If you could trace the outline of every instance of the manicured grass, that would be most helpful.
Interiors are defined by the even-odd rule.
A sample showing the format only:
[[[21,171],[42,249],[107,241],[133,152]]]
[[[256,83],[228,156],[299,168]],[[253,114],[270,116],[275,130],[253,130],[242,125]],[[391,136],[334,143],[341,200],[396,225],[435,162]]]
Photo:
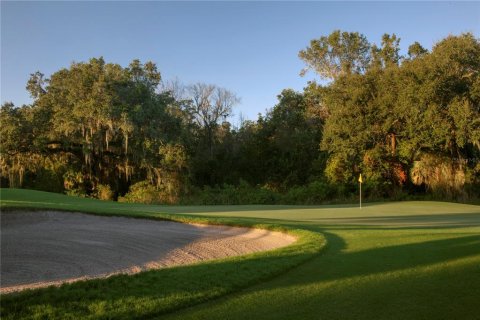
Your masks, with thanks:
[[[131,318],[144,308],[157,311],[143,314],[163,319],[300,319],[480,319],[480,206],[437,202],[410,202],[369,204],[361,210],[353,206],[294,207],[290,206],[175,207],[130,205],[94,201],[20,190],[2,190],[2,207],[23,206],[39,207],[43,206],[110,214],[124,214],[165,218],[193,219],[198,212],[215,223],[276,225],[280,228],[309,230],[314,233],[301,234],[301,242],[287,248],[251,256],[144,273],[132,277],[120,276],[112,279],[80,283],[60,288],[2,297],[2,318],[9,315],[44,314],[62,311],[66,315],[90,315],[94,317]],[[327,247],[319,253],[318,243],[323,243],[319,234],[324,234],[327,240]],[[257,274],[271,268],[278,271],[255,278]],[[162,283],[159,290],[149,288],[158,282]],[[163,306],[155,310],[154,304]],[[160,316],[164,311],[174,311]],[[181,216],[173,213],[189,213]]]
[[[164,319],[369,319],[479,319],[480,283],[480,227],[456,229],[405,229],[393,230],[352,228],[314,229],[327,232],[328,248],[325,254],[271,281],[251,287],[240,293],[175,313]]]

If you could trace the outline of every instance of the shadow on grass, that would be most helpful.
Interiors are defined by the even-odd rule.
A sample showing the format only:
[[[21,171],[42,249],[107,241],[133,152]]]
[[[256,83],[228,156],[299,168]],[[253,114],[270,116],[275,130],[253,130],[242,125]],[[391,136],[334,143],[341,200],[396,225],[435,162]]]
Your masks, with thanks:
[[[294,285],[298,285],[316,282],[321,282],[361,276],[368,276],[382,273],[391,272],[432,265],[439,263],[447,263],[455,260],[480,254],[480,235],[472,235],[457,237],[450,239],[435,240],[409,244],[398,245],[371,249],[355,252],[342,252],[346,247],[345,241],[341,237],[329,232],[322,232],[326,237],[328,245],[324,255],[308,263],[309,265],[314,264],[319,271],[304,278],[297,278],[289,284]]]
[[[364,250],[357,252],[342,252],[347,245],[343,238],[328,232],[323,232],[327,239],[328,245],[321,256],[316,257],[305,264],[270,282],[248,288],[232,295],[223,296],[216,300],[195,307],[182,310],[178,316],[180,320],[184,314],[190,319],[199,314],[205,318],[219,319],[226,314],[231,314],[232,319],[238,319],[254,317],[255,310],[265,308],[282,319],[295,318],[295,314],[289,313],[288,307],[277,304],[272,307],[262,296],[253,295],[249,296],[250,292],[265,291],[274,291],[278,288],[298,288],[286,291],[300,293],[298,287],[303,285],[320,284],[338,280],[362,276],[374,276],[383,273],[403,270],[440,263],[447,263],[458,259],[480,254],[480,235],[472,235],[448,239],[436,240]],[[330,302],[316,300],[313,304],[312,291],[322,289],[304,289],[311,295],[292,297],[293,308],[305,306],[309,310],[314,307],[316,318],[329,318],[329,311],[338,315],[337,319],[355,319],[351,312],[340,308],[353,308],[361,310],[361,319],[382,318],[388,318],[389,314],[398,312],[397,307],[403,307],[388,300],[383,302],[382,307],[386,313],[382,317],[375,311],[379,306],[369,308],[361,305],[350,306],[347,291],[331,291]],[[449,287],[459,289],[454,284],[448,285],[449,278],[436,278],[440,283],[427,280],[412,279],[410,283],[413,287],[405,286],[398,289],[395,285],[395,277],[382,278],[382,284],[372,287],[379,295],[386,294],[390,299],[396,297],[397,289],[405,291],[407,297],[412,296],[412,300],[405,300],[413,304],[417,298],[415,291],[409,292],[415,285],[420,286],[427,284],[429,288],[441,288]],[[249,298],[241,299],[245,292],[247,297],[258,297],[261,302],[253,305],[251,310],[247,310],[248,306],[238,306],[233,301],[237,299],[248,304]],[[461,287],[469,292],[480,282],[480,273],[476,275],[463,275],[473,285]],[[463,292],[457,291],[447,293],[438,291],[442,297],[449,294],[454,298]],[[368,297],[362,296],[369,292],[362,292],[358,298],[359,303],[367,303]],[[462,302],[468,309],[475,305],[468,300]],[[436,313],[426,307],[425,314],[429,315]],[[305,319],[314,318],[312,313]],[[278,292],[285,299],[284,293]],[[267,297],[274,298],[273,293]],[[389,309],[392,304],[396,307]],[[209,309],[217,311],[208,312]]]
[[[457,227],[480,226],[480,213],[471,213],[457,214],[453,213],[449,214],[444,214],[393,216],[357,217],[322,218],[317,218],[305,220],[323,224],[341,224],[342,226],[349,225],[359,225],[374,226],[379,225],[395,227],[396,226],[401,227],[405,226],[409,228],[413,226],[422,227]]]

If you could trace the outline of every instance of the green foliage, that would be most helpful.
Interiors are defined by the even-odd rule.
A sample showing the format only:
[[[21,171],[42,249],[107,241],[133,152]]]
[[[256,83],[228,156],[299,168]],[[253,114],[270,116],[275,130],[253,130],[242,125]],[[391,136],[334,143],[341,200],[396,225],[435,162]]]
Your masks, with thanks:
[[[362,74],[351,74],[337,79],[332,83],[321,89],[323,102],[328,108],[321,146],[329,155],[324,175],[333,183],[354,183],[357,176],[362,172],[369,177],[365,189],[373,198],[393,196],[413,184],[425,184],[427,191],[451,198],[474,196],[474,194],[466,195],[464,191],[465,179],[461,178],[476,165],[477,160],[470,163],[464,159],[478,159],[480,154],[479,132],[480,128],[480,101],[476,89],[479,73],[473,70],[480,70],[480,42],[470,34],[450,36],[436,44],[430,54],[417,43],[411,47],[410,58],[402,62],[399,52],[399,39],[394,35],[383,35],[381,48],[373,47],[370,67]],[[441,162],[425,164],[421,169],[417,165],[426,154],[434,155]],[[425,179],[412,179],[411,172],[424,172]],[[453,182],[439,184],[434,175]],[[451,174],[438,167],[453,168]]]
[[[29,117],[31,110],[27,107],[17,108],[11,103],[5,103],[0,110],[0,175],[8,180],[10,187],[18,187],[23,184],[25,175],[29,171],[35,172],[38,167],[36,162],[39,158],[37,153],[31,143],[33,127]]]
[[[238,186],[226,184],[220,187],[219,186],[213,187],[206,186],[201,189],[193,189],[191,193],[185,196],[181,201],[182,204],[192,204],[215,205],[234,205],[257,204],[277,204],[281,196],[280,194],[267,188],[261,187],[251,187],[246,181],[242,180]]]
[[[113,200],[114,194],[110,187],[107,185],[98,184],[96,187],[96,198],[102,200]]]
[[[367,67],[369,60],[368,54],[370,49],[370,45],[365,36],[356,32],[343,32],[336,30],[328,36],[323,36],[310,42],[310,46],[300,52],[299,57],[307,64],[308,68],[301,73],[303,74],[309,69],[315,70],[322,78],[335,79],[339,76],[354,73],[360,73]]]
[[[134,184],[130,186],[129,191],[124,197],[119,197],[118,200],[120,202],[134,203],[155,204],[165,203],[164,202],[158,189],[147,181],[142,181]]]
[[[154,170],[153,175],[151,171],[147,176],[151,181],[155,181],[155,185],[161,192],[161,197],[164,202],[172,204],[178,202],[179,197],[187,191],[188,182],[187,180],[188,156],[184,147],[178,144],[166,144],[159,147],[159,154],[162,158],[160,162],[160,169]]]
[[[420,43],[416,42],[413,43],[413,44],[409,46],[408,51],[408,55],[410,59],[414,59],[428,53],[428,50],[423,47]]]
[[[2,176],[9,177],[12,186],[23,186],[23,177],[27,171],[33,176],[42,166],[42,160],[53,155],[63,154],[69,157],[69,172],[64,175],[65,190],[70,193],[95,196],[99,185],[110,185],[115,195],[125,193],[132,178],[136,180],[146,179],[162,179],[156,176],[165,169],[171,173],[174,167],[164,168],[163,163],[162,146],[178,138],[173,132],[178,131],[181,122],[170,111],[173,99],[167,94],[155,92],[161,78],[154,63],[148,62],[144,64],[135,59],[127,68],[105,62],[102,58],[94,59],[87,62],[73,63],[70,68],[57,71],[48,80],[39,72],[33,74],[27,86],[34,100],[32,105],[14,109],[12,105],[2,106],[2,118],[10,125],[2,126],[2,165]],[[186,173],[182,172],[174,172],[179,176]],[[34,182],[27,185],[36,187]],[[184,179],[178,178],[183,184]]]
[[[310,116],[311,109],[309,104],[316,94],[312,92],[307,95],[290,90],[283,90],[278,97],[278,104],[266,114],[265,118],[259,117],[256,123],[250,122],[244,123],[235,136],[239,141],[238,158],[239,176],[253,185],[268,185],[271,189],[282,192],[293,186],[305,184],[315,175],[321,175],[323,168],[314,167],[321,155],[318,146],[321,137],[323,118]]]
[[[85,196],[86,194],[84,184],[85,183],[83,175],[81,172],[77,172],[71,169],[70,169],[63,175],[64,187],[68,195],[74,195],[78,196],[80,195]]]
[[[37,98],[44,94],[46,92],[44,88],[46,80],[45,82],[44,76],[45,75],[38,71],[32,74],[31,75],[29,80],[28,80],[26,88],[32,98]]]
[[[331,199],[334,194],[334,189],[331,188],[331,186],[324,182],[319,181],[315,181],[305,186],[298,186],[290,188],[281,201],[286,204],[319,204]]]
[[[312,205],[317,204],[330,203],[334,199],[339,202],[351,201],[355,196],[356,189],[343,184],[334,184],[323,181],[314,181],[302,186],[291,186],[287,191],[283,192],[276,191],[267,185],[263,186],[250,186],[246,181],[241,181],[240,185],[236,186],[226,184],[222,186],[211,187],[207,186],[201,189],[194,188],[191,193],[186,195],[181,199],[180,203],[188,205],[237,205],[260,204]]]
[[[417,162],[416,160],[411,171],[412,180],[414,184],[419,185],[425,184],[429,189],[430,187],[433,194],[440,198],[445,198],[468,197],[463,187],[467,181],[465,168],[466,164],[464,161],[454,162],[449,158],[431,154],[424,154]],[[467,171],[472,172],[472,170]]]
[[[299,55],[309,69],[316,71],[321,78],[332,80],[321,85],[312,80],[301,93],[287,88],[278,94],[278,103],[255,121],[243,121],[237,128],[227,121],[239,99],[234,93],[218,86],[199,83],[190,86],[163,83],[160,92],[161,76],[154,63],[133,60],[128,67],[105,62],[103,58],[94,58],[55,72],[48,79],[40,72],[33,73],[26,86],[34,100],[31,105],[19,107],[7,102],[1,107],[0,146],[0,177],[2,185],[33,188],[92,197],[121,198],[125,201],[150,201],[164,203],[313,203],[348,198],[356,187],[358,174],[363,173],[367,178],[364,188],[367,196],[373,199],[411,194],[426,194],[454,199],[477,197],[480,182],[478,165],[480,154],[480,41],[471,34],[451,35],[440,41],[429,51],[416,42],[410,45],[407,58],[400,55],[400,39],[394,34],[384,34],[379,45],[369,42],[361,33],[336,31],[314,40]],[[312,181],[322,181],[332,190],[325,199],[320,189],[314,196]],[[441,171],[455,183],[437,182]],[[144,180],[141,188],[133,187],[127,196],[130,186]],[[98,191],[108,185],[112,194]]]
[[[27,177],[25,182],[23,186],[26,188],[44,191],[62,193],[64,190],[62,175],[60,170],[55,170],[51,169],[41,168],[34,173],[30,173],[33,177]]]

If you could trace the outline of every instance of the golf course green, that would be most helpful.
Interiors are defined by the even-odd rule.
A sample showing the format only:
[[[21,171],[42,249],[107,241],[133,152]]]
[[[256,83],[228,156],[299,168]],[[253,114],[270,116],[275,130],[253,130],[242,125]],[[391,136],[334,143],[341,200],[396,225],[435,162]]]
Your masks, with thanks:
[[[262,319],[480,319],[480,206],[445,202],[404,202],[366,203],[361,210],[355,205],[307,206],[171,206],[128,204],[79,198],[37,191],[13,189],[1,189],[1,202],[2,214],[13,214],[16,209],[50,209],[154,219],[168,219],[178,221],[256,227],[284,231],[296,236],[298,240],[290,246],[266,252],[172,268],[149,271],[130,276],[125,275],[3,295],[1,299],[1,319]]]

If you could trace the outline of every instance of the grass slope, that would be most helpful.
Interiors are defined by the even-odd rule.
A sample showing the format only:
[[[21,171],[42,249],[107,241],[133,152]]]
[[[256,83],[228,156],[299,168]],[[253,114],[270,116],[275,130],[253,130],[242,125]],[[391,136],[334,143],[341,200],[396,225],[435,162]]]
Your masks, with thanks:
[[[321,255],[308,251],[308,261],[286,272],[279,272],[277,277],[249,286],[257,281],[244,279],[239,286],[230,285],[232,294],[225,295],[226,289],[213,296],[221,298],[196,304],[209,298],[207,293],[218,288],[210,281],[219,277],[224,281],[223,285],[234,283],[242,269],[234,259],[160,271],[171,274],[161,281],[170,280],[162,290],[177,292],[191,288],[199,288],[189,304],[173,295],[168,295],[170,309],[177,312],[156,317],[163,319],[420,319],[480,319],[480,207],[476,206],[438,202],[409,202],[368,204],[362,211],[353,206],[292,207],[286,206],[174,207],[127,205],[103,202],[100,210],[109,213],[127,212],[136,215],[153,214],[157,211],[169,213],[189,213],[185,215],[159,215],[190,220],[198,213],[209,217],[214,224],[222,222],[275,225],[291,229],[304,229],[314,232],[307,235],[306,244],[320,233],[325,235],[328,245]],[[94,299],[91,294],[98,288],[88,283],[82,284],[83,292],[74,285],[52,291],[52,299],[45,293],[40,294],[47,303],[42,304],[36,293],[2,298],[2,319],[6,311],[12,312],[14,302],[19,310],[31,307],[32,303],[38,309],[58,308],[69,311],[75,301],[91,301],[84,313],[107,317],[108,313],[96,313],[95,309],[108,305],[109,300],[101,295]],[[59,195],[36,193],[14,190],[2,190],[2,207],[23,206],[39,207],[59,204],[66,209],[88,211],[97,211],[99,206],[97,201],[69,198]],[[299,256],[305,261],[301,248],[289,247],[281,250],[292,250],[284,260],[269,259],[264,252],[244,263],[253,267],[246,277],[255,276],[259,270],[268,269],[280,261],[280,266]],[[118,308],[134,308],[130,286],[134,283],[144,284],[147,290],[150,282],[142,275],[121,278],[127,291],[117,293]],[[132,313],[113,313],[112,318],[136,314]],[[53,297],[61,292],[65,299],[54,302]],[[96,286],[112,287],[107,279]],[[204,273],[210,271],[210,278],[203,278]],[[120,290],[121,286],[117,283],[112,286]],[[195,284],[185,283],[184,277]],[[222,278],[224,271],[231,273]]]
[[[271,281],[250,287],[242,292],[172,314],[162,319],[387,319],[480,319],[480,207],[446,203],[422,202],[374,204],[361,210],[351,211],[351,208],[311,209],[291,211],[291,217],[285,216],[283,223],[289,226],[301,226],[310,230],[325,233],[328,245],[323,254]],[[262,218],[275,216],[275,212],[257,212],[250,215]]]

